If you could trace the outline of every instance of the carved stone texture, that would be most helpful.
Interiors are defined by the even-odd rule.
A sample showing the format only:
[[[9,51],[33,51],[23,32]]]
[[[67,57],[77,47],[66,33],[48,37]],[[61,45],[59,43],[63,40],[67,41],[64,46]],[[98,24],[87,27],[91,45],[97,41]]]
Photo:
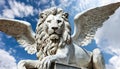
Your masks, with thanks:
[[[82,69],[77,67],[72,66],[59,63],[54,63],[56,64],[52,63],[52,65],[50,69]]]

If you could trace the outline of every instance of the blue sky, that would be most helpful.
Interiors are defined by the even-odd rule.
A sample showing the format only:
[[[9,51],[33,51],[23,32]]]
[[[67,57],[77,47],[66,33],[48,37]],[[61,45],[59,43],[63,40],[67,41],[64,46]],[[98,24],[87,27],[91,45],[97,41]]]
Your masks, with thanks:
[[[105,5],[111,3],[117,2],[119,1],[120,3],[120,0],[83,0],[0,0],[0,18],[10,18],[14,19],[23,20],[30,22],[34,31],[35,31],[36,26],[38,19],[39,13],[43,10],[47,8],[53,7],[54,6],[59,7],[63,9],[64,9],[64,11],[69,13],[69,19],[72,30],[73,33],[74,27],[74,17],[76,14],[88,9],[93,8],[99,6]],[[104,24],[102,28],[98,29],[98,30],[92,43],[85,47],[84,48],[90,51],[91,51],[96,48],[102,49],[101,50],[104,56],[107,69],[120,69],[120,54],[117,52],[120,52],[120,39],[119,34],[120,36],[120,31],[118,31],[118,30],[120,26],[120,20],[119,22],[120,14],[120,9],[118,9],[114,15],[107,21]],[[24,52],[24,48],[23,48],[17,43],[15,39],[10,36],[7,35],[1,32],[0,33],[0,69],[16,69],[16,65],[18,62],[19,61],[23,59],[36,59],[35,53],[34,55],[29,55],[25,50]],[[4,65],[5,64],[7,65]]]

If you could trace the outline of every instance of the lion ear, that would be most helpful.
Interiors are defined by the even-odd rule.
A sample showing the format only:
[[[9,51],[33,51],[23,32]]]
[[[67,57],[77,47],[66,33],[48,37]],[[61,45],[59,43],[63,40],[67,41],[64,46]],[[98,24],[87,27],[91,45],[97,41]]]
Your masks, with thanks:
[[[42,13],[40,13],[39,16],[40,19],[43,19],[47,17],[46,14]]]
[[[63,13],[63,17],[68,19],[69,14],[67,13]]]
[[[44,13],[40,13],[39,16],[39,18],[43,18]]]

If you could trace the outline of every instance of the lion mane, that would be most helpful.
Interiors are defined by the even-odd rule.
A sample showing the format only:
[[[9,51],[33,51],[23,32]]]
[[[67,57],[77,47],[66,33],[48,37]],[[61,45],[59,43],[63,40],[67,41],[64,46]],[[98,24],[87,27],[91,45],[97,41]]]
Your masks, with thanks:
[[[63,11],[62,9],[58,8],[54,8],[56,7],[48,9],[45,10],[40,14],[38,23],[36,29],[36,36],[35,37],[37,45],[37,52],[38,50],[37,55],[38,59],[40,60],[47,56],[51,55],[56,54],[56,52],[58,48],[66,46],[66,45],[71,43],[71,30],[70,25],[68,21],[68,14],[64,12]],[[53,15],[62,14],[61,17],[63,18],[64,22],[64,30],[62,31],[64,31],[61,37],[60,38],[59,43],[57,44],[52,43],[50,40],[50,38],[45,29],[46,28],[44,24],[44,23],[46,19],[51,13]]]

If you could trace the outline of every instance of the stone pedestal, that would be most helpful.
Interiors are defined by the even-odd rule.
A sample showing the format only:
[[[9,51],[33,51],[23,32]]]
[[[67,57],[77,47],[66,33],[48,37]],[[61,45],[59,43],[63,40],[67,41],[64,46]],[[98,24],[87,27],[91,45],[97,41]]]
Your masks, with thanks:
[[[49,69],[82,69],[80,68],[79,68],[72,66],[62,64],[58,63],[52,63],[51,68]]]
[[[50,69],[82,69],[77,67],[76,67],[68,65],[66,65],[59,63],[52,63]],[[32,69],[38,69],[36,68],[29,68]]]

